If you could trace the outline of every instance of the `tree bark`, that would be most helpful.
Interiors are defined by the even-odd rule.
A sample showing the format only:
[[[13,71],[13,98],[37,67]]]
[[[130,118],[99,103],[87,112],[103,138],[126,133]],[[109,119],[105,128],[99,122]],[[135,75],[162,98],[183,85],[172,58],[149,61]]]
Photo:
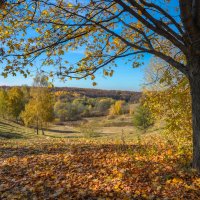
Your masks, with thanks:
[[[193,58],[190,65],[190,73],[189,78],[191,90],[192,104],[192,114],[193,132],[193,168],[197,169],[200,173],[200,57],[198,56],[197,58]]]
[[[37,121],[36,128],[37,132],[37,136],[39,133],[39,129],[38,118]]]

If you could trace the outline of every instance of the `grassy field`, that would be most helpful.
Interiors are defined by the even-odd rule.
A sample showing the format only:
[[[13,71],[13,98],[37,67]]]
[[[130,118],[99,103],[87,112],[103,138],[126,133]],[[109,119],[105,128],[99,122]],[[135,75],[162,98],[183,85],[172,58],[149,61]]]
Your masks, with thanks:
[[[145,133],[136,129],[131,123],[131,119],[127,116],[123,116],[110,119],[105,117],[86,119],[85,123],[81,122],[76,123],[72,122],[64,125],[52,125],[45,132],[45,136],[35,134],[34,130],[3,120],[0,123],[0,199],[39,199],[102,199],[170,199],[199,199],[200,193],[200,177],[198,173],[191,169],[190,165],[191,155],[191,142],[184,138],[163,135],[159,125],[152,127]],[[95,137],[86,137],[88,133],[96,133]]]

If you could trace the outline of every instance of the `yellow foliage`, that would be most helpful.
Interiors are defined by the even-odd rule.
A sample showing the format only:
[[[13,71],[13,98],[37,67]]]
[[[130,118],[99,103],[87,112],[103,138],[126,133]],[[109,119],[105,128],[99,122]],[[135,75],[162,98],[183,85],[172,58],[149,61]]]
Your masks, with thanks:
[[[93,82],[92,85],[95,86],[98,84],[95,82]]]
[[[112,105],[109,111],[109,114],[112,115],[118,115],[123,114],[123,106],[125,102],[121,100],[117,101],[116,100],[115,104]]]
[[[42,13],[42,15],[47,15],[48,13],[48,11],[47,10],[43,10]]]
[[[166,124],[166,131],[169,133],[179,133],[180,135],[187,134],[191,134],[192,123],[191,106],[191,102],[189,82],[185,76],[178,74],[177,70],[174,69],[169,71],[162,67],[162,62],[157,62],[159,63],[154,62],[154,64],[151,69],[151,74],[156,69],[161,71],[157,71],[159,79],[159,82],[148,89],[144,91],[144,98],[143,100],[145,104],[151,111],[154,117],[160,121],[162,118]]]
[[[121,40],[118,38],[114,38],[113,41],[113,42],[117,48],[118,46],[119,48]]]

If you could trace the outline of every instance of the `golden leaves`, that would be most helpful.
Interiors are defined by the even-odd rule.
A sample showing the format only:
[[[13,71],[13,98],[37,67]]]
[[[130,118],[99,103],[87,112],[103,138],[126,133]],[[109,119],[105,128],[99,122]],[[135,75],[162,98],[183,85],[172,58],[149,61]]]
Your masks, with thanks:
[[[200,178],[193,172],[189,172],[183,168],[179,169],[181,155],[170,152],[171,145],[161,137],[151,136],[140,143],[134,142],[127,146],[128,150],[121,150],[119,145],[115,143],[100,145],[98,141],[93,142],[73,141],[68,141],[68,139],[48,139],[40,138],[29,140],[20,140],[13,142],[9,142],[0,140],[0,145],[2,146],[0,162],[0,175],[1,181],[0,188],[1,198],[18,199],[34,198],[71,199],[125,199],[130,200],[134,198],[141,199],[155,199],[159,198],[172,199],[179,197],[179,199],[198,199]],[[190,160],[186,155],[185,159]],[[173,149],[177,150],[176,145]]]
[[[64,51],[61,49],[58,50],[58,55],[64,55]]]
[[[121,41],[119,38],[115,38],[114,37],[113,42],[116,46],[119,46]]]
[[[68,3],[68,7],[73,7],[73,4],[72,3]]]
[[[141,29],[143,28],[141,27],[143,27],[141,22],[137,22],[136,27],[136,28]]]
[[[41,28],[36,28],[36,32],[41,34],[42,32]]]
[[[114,73],[114,70],[111,70],[110,73],[110,77],[112,77]]]
[[[95,76],[93,75],[91,75],[91,80],[94,80],[95,78]]]
[[[92,85],[95,86],[98,84],[95,82],[93,82]]]
[[[100,65],[103,63],[103,59],[99,59],[98,62],[99,66]]]
[[[108,76],[109,75],[108,71],[104,70],[103,69],[104,76]]]
[[[41,14],[44,15],[48,15],[49,12],[47,10],[43,10]]]

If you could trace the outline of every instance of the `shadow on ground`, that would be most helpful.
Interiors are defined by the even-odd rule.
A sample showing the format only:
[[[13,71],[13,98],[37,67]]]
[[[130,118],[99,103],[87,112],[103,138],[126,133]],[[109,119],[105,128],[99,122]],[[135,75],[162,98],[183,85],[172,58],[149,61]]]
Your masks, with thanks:
[[[9,139],[20,139],[25,138],[24,135],[22,135],[18,133],[10,132],[6,132],[5,130],[5,132],[1,130],[0,131],[0,138]]]
[[[152,147],[148,145],[131,145],[109,144],[104,145],[84,144],[78,144],[74,145],[63,142],[61,143],[47,144],[47,143],[39,145],[15,148],[11,147],[1,147],[0,152],[4,159],[15,156],[18,157],[7,164],[1,165],[0,176],[0,182],[6,182],[7,191],[5,188],[2,192],[3,198],[8,194],[21,194],[25,199],[29,197],[29,199],[34,197],[42,199],[89,199],[93,200],[102,198],[117,199],[146,199],[146,196],[152,196],[152,199],[174,199],[178,196],[182,199],[195,199],[200,195],[200,191],[185,188],[182,182],[170,185],[167,184],[166,181],[172,179],[178,180],[186,177],[188,185],[192,183],[192,173],[182,177],[179,174],[181,164],[181,160],[172,156],[166,160],[161,159],[156,161],[150,159],[146,160],[137,160],[134,156],[135,152],[142,152],[146,149]],[[22,181],[14,184],[19,177]],[[30,181],[34,191],[30,186]]]
[[[65,130],[51,129],[46,129],[44,130],[48,132],[59,133],[67,133],[65,134],[72,133],[79,133],[77,131]]]

